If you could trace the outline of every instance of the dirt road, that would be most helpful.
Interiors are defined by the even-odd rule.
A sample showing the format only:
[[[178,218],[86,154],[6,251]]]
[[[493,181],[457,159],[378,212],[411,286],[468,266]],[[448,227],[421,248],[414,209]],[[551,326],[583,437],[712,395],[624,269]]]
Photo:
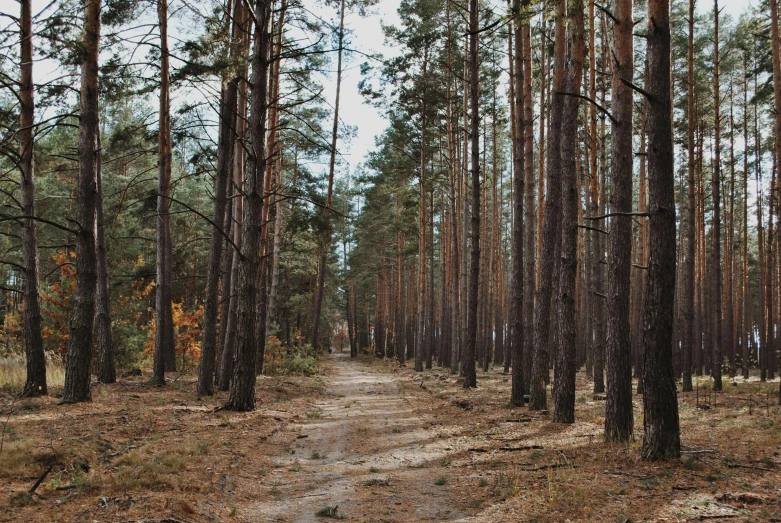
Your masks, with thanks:
[[[290,441],[288,429],[298,433],[295,443],[273,459],[276,468],[269,472],[274,501],[263,501],[240,509],[247,518],[268,521],[305,522],[318,520],[317,513],[338,506],[337,512],[357,521],[399,522],[404,521],[455,521],[477,511],[456,487],[462,481],[449,473],[448,451],[452,450],[430,418],[430,408],[422,398],[409,396],[391,374],[378,372],[367,365],[350,359],[346,354],[334,354],[331,358],[331,370],[324,399],[312,404],[305,421],[291,425],[275,436],[280,441]]]

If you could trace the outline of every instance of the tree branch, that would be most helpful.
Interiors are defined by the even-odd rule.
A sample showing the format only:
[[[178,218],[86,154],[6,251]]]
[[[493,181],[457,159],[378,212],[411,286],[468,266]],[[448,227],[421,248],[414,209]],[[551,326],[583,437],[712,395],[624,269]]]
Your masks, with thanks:
[[[598,103],[587,96],[575,93],[570,93],[559,91],[555,91],[555,94],[565,96],[570,96],[582,99],[589,102],[594,105],[597,109],[608,117],[613,123],[618,124],[618,121],[614,118],[610,112]]]

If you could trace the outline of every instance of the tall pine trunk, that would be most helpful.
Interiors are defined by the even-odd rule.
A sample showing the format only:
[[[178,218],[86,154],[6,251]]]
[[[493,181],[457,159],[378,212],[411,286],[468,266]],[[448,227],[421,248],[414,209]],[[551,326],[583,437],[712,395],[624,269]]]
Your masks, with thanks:
[[[98,381],[102,383],[112,383],[116,382],[114,347],[111,329],[111,321],[107,251],[105,235],[105,222],[103,209],[102,154],[102,146],[100,130],[98,128],[97,141],[96,168],[96,237],[97,273],[96,302],[95,333],[96,340]]]
[[[34,107],[32,21],[31,6],[32,0],[21,0],[20,32],[21,50],[21,78],[19,94],[20,105],[19,138],[20,190],[22,216],[28,217],[22,220],[21,230],[24,272],[23,284],[24,316],[24,331],[26,366],[26,380],[22,396],[31,397],[47,394],[46,370],[42,334],[42,321],[39,297],[38,268],[38,250],[37,231],[35,219],[34,148]]]
[[[73,296],[68,347],[68,354],[62,403],[72,403],[90,401],[90,369],[92,350],[97,272],[95,226],[97,189],[96,185],[98,120],[99,115],[98,62],[101,0],[84,0],[84,23],[82,37],[82,51],[79,134],[79,172],[77,186],[75,218],[77,230],[76,239],[76,285]]]
[[[159,119],[158,144],[158,184],[157,207],[157,245],[155,319],[156,323],[153,384],[163,385],[165,381],[165,372],[175,370],[175,355],[172,301],[172,241],[170,219],[170,194],[172,159],[170,123],[170,75],[168,41],[168,0],[157,0],[157,6],[161,45]]]
[[[260,265],[260,236],[263,199],[263,178],[266,162],[266,130],[268,78],[270,42],[271,0],[257,0],[255,6],[256,21],[252,62],[252,84],[250,134],[250,147],[244,190],[242,225],[242,243],[238,266],[237,291],[237,343],[228,401],[225,408],[229,410],[244,411],[254,410],[255,404],[256,361],[258,349],[257,329],[258,269]]]
[[[680,434],[676,388],[672,360],[672,342],[676,252],[675,189],[670,82],[671,73],[669,7],[669,0],[648,0],[647,65],[648,118],[647,125],[648,147],[649,218],[649,241],[650,249],[643,339],[644,353],[644,377],[645,389],[643,397],[645,434],[641,452],[644,459],[653,460],[680,457]]]
[[[632,212],[632,188],[633,146],[632,141],[633,91],[625,82],[633,82],[634,57],[633,46],[633,0],[617,0],[615,4],[614,41],[614,72],[612,82],[612,114],[611,193],[610,210],[613,214],[608,242],[607,328],[606,359],[608,383],[605,418],[605,441],[629,441],[633,433],[632,384],[632,355],[630,333],[630,293],[632,226],[631,217],[627,214]]]
[[[580,95],[585,47],[582,0],[570,0],[568,7],[570,22],[571,48],[564,91],[569,95],[560,101],[563,105],[561,125],[560,161],[561,175],[561,239],[559,265],[558,306],[556,326],[558,345],[555,368],[553,421],[560,423],[575,423],[575,393],[577,333],[576,284],[578,265],[577,255],[578,241],[578,227],[579,191],[577,169],[577,125],[580,99],[576,95]]]

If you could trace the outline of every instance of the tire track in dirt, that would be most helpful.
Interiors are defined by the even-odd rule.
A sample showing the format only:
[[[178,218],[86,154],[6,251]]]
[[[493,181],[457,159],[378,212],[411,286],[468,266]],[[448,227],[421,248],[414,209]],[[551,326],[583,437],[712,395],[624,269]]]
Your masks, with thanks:
[[[305,421],[291,425],[284,431],[274,436],[280,443],[291,441],[291,431],[296,433],[294,443],[286,447],[286,452],[272,457],[275,468],[267,473],[273,499],[242,507],[241,514],[261,521],[298,522],[327,521],[315,515],[320,509],[334,506],[350,520],[380,522],[455,521],[472,513],[461,489],[456,486],[457,478],[447,475],[446,456],[451,449],[445,439],[440,438],[427,414],[432,410],[423,403],[426,399],[406,394],[391,374],[375,371],[372,367],[341,354],[334,354],[331,358],[327,389],[323,399],[312,404]]]

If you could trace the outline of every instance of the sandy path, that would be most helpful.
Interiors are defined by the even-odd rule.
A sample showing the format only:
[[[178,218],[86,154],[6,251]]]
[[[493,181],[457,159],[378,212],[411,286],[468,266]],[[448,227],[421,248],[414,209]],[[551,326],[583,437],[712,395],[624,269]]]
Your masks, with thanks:
[[[280,521],[293,522],[328,521],[314,516],[321,508],[338,506],[338,511],[351,520],[385,522],[416,521],[455,521],[473,512],[456,485],[460,482],[452,473],[446,456],[451,449],[432,421],[432,406],[425,396],[406,394],[392,375],[377,370],[364,363],[350,360],[346,354],[334,354],[330,359],[330,373],[325,398],[312,404],[306,420],[292,425],[274,436],[281,443],[291,441],[291,431],[295,433],[294,444],[285,444],[278,455],[272,457],[275,468],[268,472],[267,484],[271,485],[273,501],[258,502],[242,508],[241,513],[259,521]]]

